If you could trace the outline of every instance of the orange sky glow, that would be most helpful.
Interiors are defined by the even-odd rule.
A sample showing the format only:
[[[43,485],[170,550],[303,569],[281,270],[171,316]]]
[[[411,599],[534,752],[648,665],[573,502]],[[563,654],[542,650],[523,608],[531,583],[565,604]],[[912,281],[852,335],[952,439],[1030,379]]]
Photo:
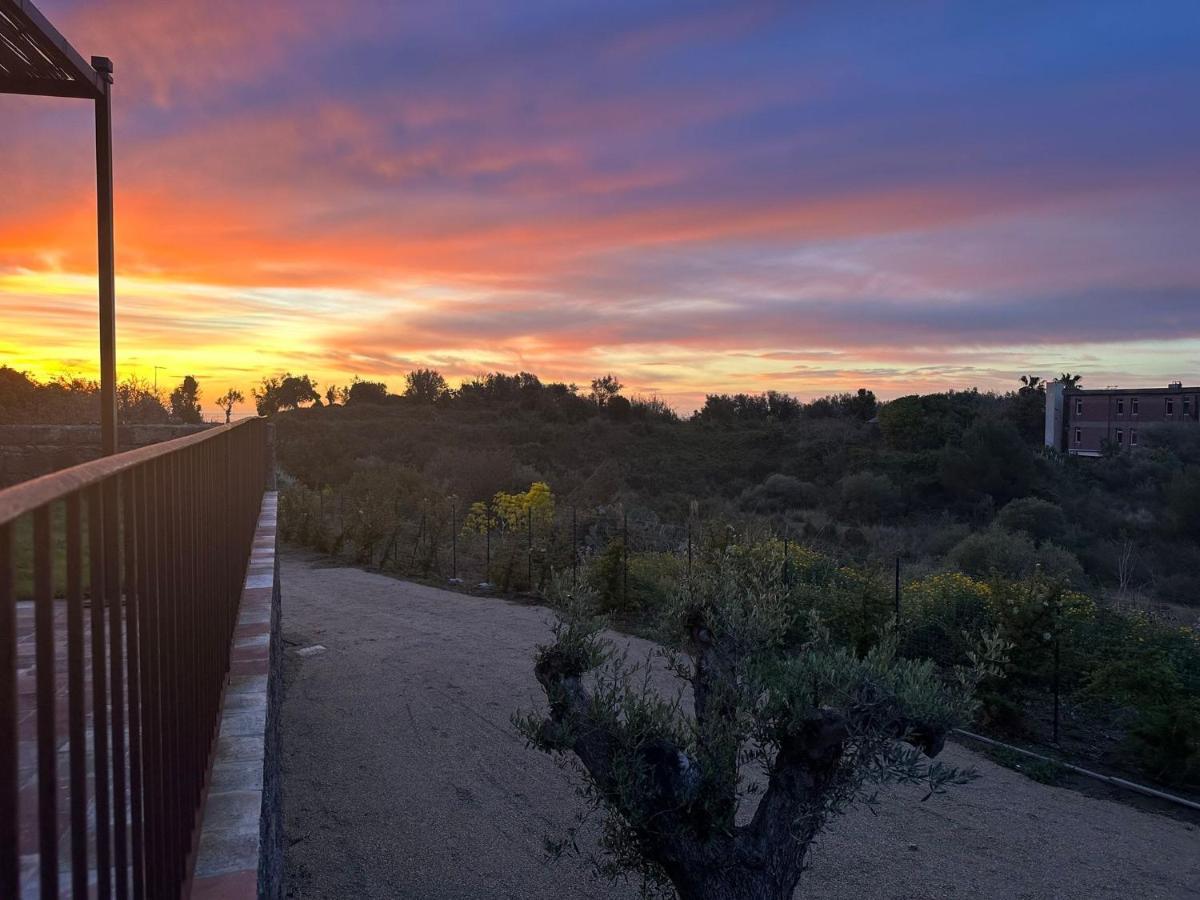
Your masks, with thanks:
[[[1084,372],[1087,385],[1157,383],[1200,376],[1200,228],[1194,167],[1200,135],[1195,10],[1167,3],[1152,14],[1113,4],[1033,4],[1002,29],[983,9],[890,17],[781,3],[584,3],[570,13],[554,5],[458,3],[404,8],[370,0],[341,5],[295,0],[107,4],[46,0],[40,6],[81,51],[115,59],[118,371],[171,387],[185,374],[197,375],[206,399],[285,370],[311,374],[322,387],[361,377],[401,389],[408,369],[432,365],[453,383],[493,369],[582,384],[613,371],[633,394],[660,396],[686,413],[709,392],[784,390],[805,398],[869,386],[882,397],[952,388],[1010,389],[1022,373]],[[0,208],[0,363],[45,376],[97,374],[94,189],[90,109],[81,101],[0,96],[0,146],[10,181]]]

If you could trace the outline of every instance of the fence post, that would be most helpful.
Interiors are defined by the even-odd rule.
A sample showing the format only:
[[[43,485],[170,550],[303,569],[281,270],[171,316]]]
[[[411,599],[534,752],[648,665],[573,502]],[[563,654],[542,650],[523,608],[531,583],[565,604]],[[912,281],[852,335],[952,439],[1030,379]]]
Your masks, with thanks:
[[[628,522],[628,511],[624,509],[623,514],[623,605],[627,610],[629,599],[628,587],[629,559]]]
[[[1056,599],[1053,612],[1054,645],[1053,650],[1052,686],[1053,696],[1053,742],[1056,746],[1059,742],[1060,720],[1060,648],[1059,603]]]
[[[484,582],[490,584],[490,555],[491,533],[491,516],[490,501],[485,506],[485,567]]]
[[[692,576],[693,558],[692,533],[692,519],[690,515],[687,522],[687,575],[689,582]]]
[[[575,590],[577,586],[578,552],[577,525],[577,508],[572,505],[572,538],[571,542],[572,554],[572,589]]]
[[[527,578],[530,592],[533,593],[532,564],[533,553],[532,536],[532,505],[527,508]]]
[[[785,525],[783,541],[783,553],[782,572],[783,582],[786,589],[790,588],[789,555],[789,528]]]
[[[901,612],[901,562],[898,555],[895,560],[895,583],[894,598],[895,616],[897,624],[899,624]]]
[[[452,501],[451,513],[452,519],[452,580],[457,582],[457,536],[456,513],[455,505]]]

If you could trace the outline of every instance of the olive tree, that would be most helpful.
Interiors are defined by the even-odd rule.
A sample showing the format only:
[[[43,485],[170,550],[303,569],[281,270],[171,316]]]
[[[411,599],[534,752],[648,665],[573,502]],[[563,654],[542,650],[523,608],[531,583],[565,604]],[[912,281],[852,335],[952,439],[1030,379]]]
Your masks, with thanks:
[[[970,780],[975,774],[934,761],[949,730],[973,714],[973,689],[983,676],[997,673],[1004,646],[997,637],[983,637],[968,666],[940,672],[931,662],[898,658],[895,632],[888,629],[865,656],[834,643],[815,615],[798,608],[777,569],[745,548],[733,547],[711,554],[680,589],[663,622],[678,650],[662,650],[665,666],[631,662],[604,635],[587,596],[565,597],[552,642],[538,648],[534,672],[548,700],[548,710],[520,714],[513,719],[530,744],[578,768],[589,811],[603,816],[601,871],[639,876],[645,893],[675,893],[684,900],[785,900],[794,896],[812,842],[829,820],[857,801],[878,802],[877,787],[893,783],[924,785],[928,796]],[[575,847],[574,830],[557,849]],[[678,691],[661,689],[674,674]]]

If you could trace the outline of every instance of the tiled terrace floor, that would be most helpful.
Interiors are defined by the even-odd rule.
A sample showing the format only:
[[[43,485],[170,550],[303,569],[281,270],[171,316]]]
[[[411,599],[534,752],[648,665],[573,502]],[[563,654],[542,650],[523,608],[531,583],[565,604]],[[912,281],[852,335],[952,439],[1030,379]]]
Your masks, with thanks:
[[[33,602],[19,602],[17,606],[18,774],[20,819],[19,846],[23,898],[40,897],[37,734],[35,612]],[[61,896],[71,896],[71,828],[69,782],[70,750],[68,714],[67,607],[62,600],[54,603],[54,639],[56,782],[59,887]],[[87,792],[89,883],[94,889],[96,882],[94,748],[92,688],[91,609],[85,606],[82,631],[83,665],[84,754]],[[103,664],[107,667],[108,621],[105,625],[106,652]],[[126,753],[125,770],[128,785],[128,761]],[[128,802],[126,798],[125,817],[128,822]],[[111,754],[110,734],[106,739]]]
[[[261,802],[263,730],[265,716],[271,597],[274,581],[275,494],[266,496],[243,593],[232,653],[231,668],[206,815],[209,823],[231,817],[235,826],[224,843],[217,843],[217,829],[206,829],[196,877],[236,872],[244,883],[247,858],[252,872],[258,861],[258,806]],[[39,844],[35,618],[34,602],[17,603],[17,640],[19,835],[22,899],[41,897]],[[68,716],[67,603],[61,599],[54,602],[54,698],[59,896],[71,898],[70,746]],[[96,817],[92,699],[91,607],[84,605],[82,628],[84,736],[87,806],[87,852],[90,892],[97,887],[95,825]],[[109,622],[105,616],[105,681],[108,677]],[[124,767],[128,786],[128,733],[126,729]],[[204,886],[198,882],[192,896],[204,896]],[[126,787],[125,822],[129,821],[129,799]],[[240,757],[230,749],[235,743],[244,750]],[[253,805],[253,828],[246,820]],[[253,881],[244,897],[255,895]],[[105,737],[111,761],[111,737]],[[127,839],[126,860],[131,858]]]

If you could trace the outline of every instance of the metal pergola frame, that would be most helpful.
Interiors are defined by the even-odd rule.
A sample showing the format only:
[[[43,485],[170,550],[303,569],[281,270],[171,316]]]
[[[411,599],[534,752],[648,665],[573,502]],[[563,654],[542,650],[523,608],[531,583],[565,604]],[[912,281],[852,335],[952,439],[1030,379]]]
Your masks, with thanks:
[[[6,93],[93,100],[95,104],[95,141],[97,184],[97,214],[102,452],[106,455],[115,454],[117,445],[116,416],[115,290],[111,107],[112,61],[105,57],[92,56],[90,66],[29,0],[0,0],[0,93]]]

